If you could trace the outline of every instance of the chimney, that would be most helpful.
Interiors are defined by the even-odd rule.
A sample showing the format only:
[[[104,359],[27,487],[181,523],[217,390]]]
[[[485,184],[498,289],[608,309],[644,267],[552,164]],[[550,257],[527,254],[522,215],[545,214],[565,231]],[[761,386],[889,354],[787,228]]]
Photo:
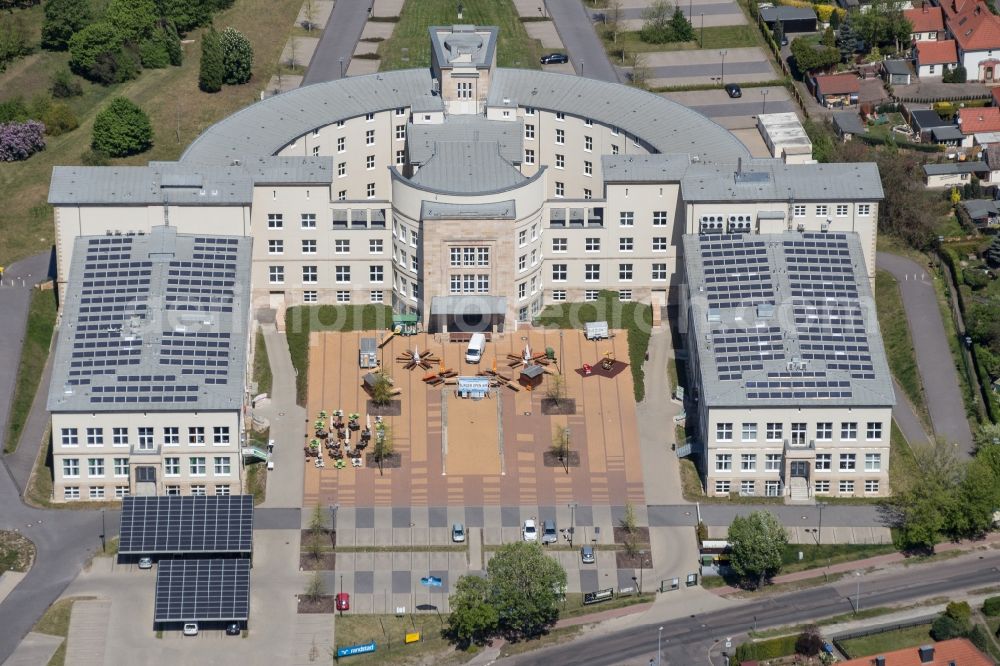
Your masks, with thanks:
[[[918,652],[920,659],[920,663],[925,664],[933,662],[934,658],[934,653],[935,651],[933,645],[927,645],[919,647]]]
[[[874,662],[875,666],[886,666],[886,658],[883,656],[876,656]]]
[[[922,11],[924,14],[928,13],[928,9],[926,1],[921,4]]]

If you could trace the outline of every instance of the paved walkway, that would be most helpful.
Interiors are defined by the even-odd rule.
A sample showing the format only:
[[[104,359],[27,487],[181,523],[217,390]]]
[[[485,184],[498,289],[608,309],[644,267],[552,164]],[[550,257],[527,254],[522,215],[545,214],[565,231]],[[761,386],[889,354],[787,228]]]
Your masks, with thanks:
[[[109,622],[111,611],[111,600],[83,600],[74,602],[72,610],[67,640],[66,663],[75,666],[104,666]]]
[[[594,29],[590,16],[580,0],[546,0],[544,4],[549,15],[554,21],[560,38],[568,51],[575,71],[582,76],[609,82],[619,82],[618,73],[609,61],[601,41]]]
[[[366,23],[372,3],[368,0],[340,0],[335,5],[325,29],[301,85],[308,85],[342,78],[342,72],[346,73],[350,64],[352,55]]]
[[[877,256],[877,266],[890,272],[898,281],[915,351],[917,364],[921,376],[931,420],[936,434],[950,442],[957,443],[968,455],[973,453],[973,441],[959,384],[959,379],[943,323],[935,289],[932,282],[933,276],[929,269],[905,257],[879,252]]]
[[[900,430],[911,446],[928,443],[932,439],[925,429],[912,404],[894,376],[893,383],[896,401],[892,411],[893,418]]]
[[[48,279],[50,274],[51,252],[45,252],[15,263],[6,268],[0,281],[0,312],[4,313],[0,320],[0,365],[5,371],[0,374],[0,443],[5,444],[8,423],[16,378],[26,327],[28,310],[33,286]]]
[[[59,636],[54,636],[33,632],[29,632],[17,646],[16,650],[3,662],[3,666],[45,666],[65,639]]]

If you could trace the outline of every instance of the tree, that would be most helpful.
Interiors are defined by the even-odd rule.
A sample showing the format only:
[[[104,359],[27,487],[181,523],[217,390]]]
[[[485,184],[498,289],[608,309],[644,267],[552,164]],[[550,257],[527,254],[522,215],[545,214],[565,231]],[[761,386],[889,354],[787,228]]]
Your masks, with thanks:
[[[316,601],[325,594],[325,583],[321,572],[317,571],[311,576],[304,595],[307,600],[314,602]]]
[[[561,425],[555,425],[553,431],[552,445],[551,449],[553,454],[557,457],[559,461],[563,462],[567,473],[569,469],[570,439],[570,433],[568,427]]]
[[[668,0],[655,0],[643,10],[642,15],[644,23],[639,33],[642,41],[655,44],[660,44],[673,41],[670,24],[673,7]]]
[[[892,508],[899,548],[906,550],[932,551],[955,516],[957,492],[961,476],[961,472],[952,447],[942,442],[914,448],[915,472],[904,487],[894,489],[894,495],[887,505]]]
[[[958,622],[954,619],[946,614],[941,614],[932,624],[930,633],[934,640],[939,641],[947,640],[955,638],[964,637],[966,634],[965,628]]]
[[[126,98],[116,96],[108,106],[98,114],[94,122],[92,144],[93,150],[105,153],[114,157],[122,157],[143,152],[152,146],[153,131],[149,118],[141,108]]]
[[[835,31],[839,29],[841,22],[840,16],[840,12],[835,9],[830,16],[829,26]]]
[[[79,122],[73,111],[69,105],[63,102],[55,102],[48,105],[44,113],[39,116],[46,128],[46,133],[51,136],[57,136],[75,129],[79,126]]]
[[[392,456],[394,452],[394,444],[391,429],[383,422],[376,425],[375,440],[372,454],[375,461],[379,464],[380,474],[385,474],[382,465],[383,461]]]
[[[315,0],[307,0],[303,6],[303,18],[302,27],[310,32],[317,27],[315,22],[316,14]]]
[[[841,22],[838,30],[837,43],[840,54],[840,61],[845,63],[850,62],[858,48],[858,39],[850,19],[850,17]]]
[[[176,28],[172,22],[166,21],[163,27],[164,37],[171,66],[179,66],[182,64],[183,54],[181,47],[180,37]]]
[[[41,37],[41,45],[45,48],[51,50],[66,50],[73,35],[92,21],[91,4],[89,0],[47,0],[44,6],[44,19]]]
[[[795,644],[795,653],[810,657],[816,656],[823,647],[824,641],[819,629],[816,625],[809,625],[798,637]]]
[[[128,57],[124,51],[124,40],[120,32],[108,22],[102,21],[87,26],[72,36],[69,42],[70,59],[69,64],[71,70],[76,74],[103,84],[108,84],[129,79]]]
[[[607,4],[607,8],[604,14],[604,20],[606,29],[611,36],[613,43],[617,43],[617,37],[623,18],[623,9],[621,0],[610,0]]]
[[[554,623],[558,617],[558,605],[566,584],[566,572],[555,559],[547,557],[537,543],[514,542],[501,546],[487,564],[487,578],[490,605],[497,611],[497,628],[505,636],[511,638],[524,638],[537,636]]]
[[[566,397],[566,385],[565,378],[560,374],[555,374],[548,377],[545,390],[546,396],[557,408]]]
[[[2,71],[6,63],[32,52],[34,48],[34,38],[22,14],[0,14],[0,71]]]
[[[831,48],[836,48],[836,35],[832,27],[827,27],[824,32],[821,42],[824,46]]]
[[[450,611],[446,633],[462,650],[473,644],[484,644],[497,629],[500,614],[489,602],[490,586],[488,580],[478,576],[464,575],[457,581],[455,593],[449,597]]]
[[[772,36],[775,43],[779,48],[784,37],[784,30],[783,21],[779,20],[775,22],[774,27],[772,31]]]
[[[650,75],[650,71],[647,59],[646,54],[642,52],[634,52],[630,55],[631,67],[631,83],[635,86],[639,88],[645,89]]]
[[[857,33],[869,47],[892,45],[898,52],[901,42],[907,42],[912,31],[912,26],[902,13],[904,4],[902,0],[874,0],[864,12],[857,12],[851,16]]]
[[[787,533],[784,527],[773,514],[767,511],[756,511],[746,516],[737,516],[731,523],[728,533],[728,540],[731,546],[730,567],[738,576],[755,587],[759,587],[770,577],[777,573],[781,566],[784,549],[788,541]]]
[[[382,406],[387,405],[391,402],[393,395],[392,383],[388,376],[383,372],[378,372],[372,386],[372,401],[377,405]]]
[[[987,286],[990,281],[984,270],[980,268],[970,268],[962,269],[962,278],[964,283],[974,290],[980,290]]]
[[[51,94],[55,98],[68,98],[82,95],[82,86],[80,83],[68,69],[64,68],[56,71],[52,78],[50,89]]]
[[[619,523],[619,527],[628,534],[634,534],[637,530],[637,520],[635,514],[634,507],[631,502],[626,502],[624,509],[624,514]]]
[[[44,149],[45,145],[44,135],[46,127],[41,123],[34,120],[28,120],[22,123],[16,122],[0,123],[0,162],[5,162],[25,160],[33,154]]]
[[[670,33],[671,37],[670,41],[677,42],[685,42],[694,40],[694,31],[690,22],[679,7],[675,7],[671,18],[669,24]]]
[[[199,87],[202,91],[212,93],[220,91],[223,85],[225,73],[224,58],[220,36],[212,26],[203,36],[199,79]]]
[[[816,45],[805,38],[799,37],[791,42],[791,51],[799,71],[804,73],[827,68],[838,62],[841,54],[834,48]]]
[[[954,536],[967,538],[984,536],[993,527],[993,514],[1000,506],[1000,478],[993,466],[988,452],[981,452],[963,468],[964,474],[958,490],[958,498],[950,521],[949,530]]]
[[[223,53],[224,71],[224,80],[226,84],[244,84],[250,80],[252,73],[253,56],[254,56],[252,45],[245,35],[232,27],[227,27],[221,34],[221,41]]]
[[[138,43],[152,35],[156,28],[159,14],[154,0],[109,0],[104,15],[104,21],[113,26],[119,32],[123,40]]]
[[[211,3],[204,0],[157,0],[158,5],[161,16],[174,24],[178,32],[186,33],[195,28],[208,22],[212,13],[216,8]]]

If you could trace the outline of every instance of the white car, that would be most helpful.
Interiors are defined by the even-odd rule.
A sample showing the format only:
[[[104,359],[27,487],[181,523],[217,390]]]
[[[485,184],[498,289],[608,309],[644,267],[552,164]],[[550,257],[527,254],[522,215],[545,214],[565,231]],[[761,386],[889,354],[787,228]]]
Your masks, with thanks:
[[[183,626],[183,636],[197,636],[199,632],[199,627],[197,623],[185,623]]]
[[[529,519],[524,521],[522,529],[522,537],[525,542],[537,542],[538,538],[538,534],[535,520]]]

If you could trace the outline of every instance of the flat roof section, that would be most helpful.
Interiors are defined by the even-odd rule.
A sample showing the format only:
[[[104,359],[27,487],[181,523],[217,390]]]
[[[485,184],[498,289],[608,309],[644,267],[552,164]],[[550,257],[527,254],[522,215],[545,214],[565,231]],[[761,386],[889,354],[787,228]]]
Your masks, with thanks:
[[[242,407],[245,391],[251,249],[250,237],[181,235],[174,228],[160,225],[147,234],[77,237],[70,266],[47,404],[50,412],[238,410]]]
[[[788,154],[811,154],[812,148],[811,142],[796,114],[788,111],[788,113],[758,114],[758,126],[764,136],[770,140],[779,153],[784,152]]]
[[[787,201],[792,198],[798,201],[876,201],[884,198],[877,165],[873,163],[828,163],[787,165],[779,159],[745,159],[737,163],[706,164],[702,163],[692,164],[681,182],[682,196],[685,202],[745,201]]]
[[[853,233],[809,233],[787,232],[778,234],[742,235],[683,235],[685,266],[689,289],[689,312],[694,337],[687,343],[698,361],[701,398],[710,407],[754,407],[891,406],[896,402],[858,236]]]
[[[250,554],[252,550],[253,499],[251,495],[233,495],[229,496],[127,496],[123,499],[120,529],[119,554],[145,556],[195,554]]]
[[[193,560],[162,560],[158,563],[154,612],[154,622],[160,623],[248,621],[250,605],[250,561],[245,559],[197,559]]]

